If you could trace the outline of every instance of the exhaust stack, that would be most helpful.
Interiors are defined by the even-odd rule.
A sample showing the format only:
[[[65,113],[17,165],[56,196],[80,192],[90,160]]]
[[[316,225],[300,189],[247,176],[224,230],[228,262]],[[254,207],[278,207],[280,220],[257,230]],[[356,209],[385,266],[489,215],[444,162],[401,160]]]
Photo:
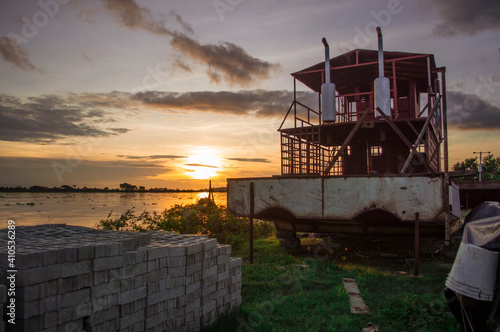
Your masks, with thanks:
[[[325,47],[325,83],[323,83],[321,87],[322,103],[322,118],[323,122],[328,123],[336,122],[335,88],[336,90],[335,84],[331,82],[330,75],[330,65],[329,46],[327,40],[323,37],[322,42]]]
[[[374,83],[375,103],[375,109],[379,108],[385,115],[390,116],[391,112],[390,93],[390,82],[388,77],[384,77],[384,64],[383,41],[381,28],[377,26],[378,46],[378,57],[379,73],[379,77],[375,79]],[[377,109],[376,113],[379,111]]]

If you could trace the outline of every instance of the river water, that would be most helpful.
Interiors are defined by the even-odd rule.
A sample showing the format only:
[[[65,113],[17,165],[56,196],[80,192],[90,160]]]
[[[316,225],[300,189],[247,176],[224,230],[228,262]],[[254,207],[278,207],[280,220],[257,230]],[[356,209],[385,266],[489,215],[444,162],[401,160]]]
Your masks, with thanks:
[[[143,211],[154,212],[160,212],[177,204],[185,204],[195,203],[199,198],[207,197],[209,193],[126,193],[122,192],[102,193],[22,193],[0,192],[0,228],[6,228],[8,220],[14,220],[17,226],[25,226],[45,224],[57,224],[64,223],[68,225],[75,225],[93,227],[99,220],[105,219],[111,211],[113,217],[118,217],[127,210],[134,208],[137,215]],[[220,205],[227,205],[227,193],[214,193],[215,202]]]

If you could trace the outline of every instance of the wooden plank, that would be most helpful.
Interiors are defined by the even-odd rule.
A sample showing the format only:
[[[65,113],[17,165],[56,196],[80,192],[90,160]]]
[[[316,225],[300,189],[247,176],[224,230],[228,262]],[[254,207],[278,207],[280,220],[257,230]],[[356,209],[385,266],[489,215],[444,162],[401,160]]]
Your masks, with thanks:
[[[345,140],[341,147],[334,156],[329,163],[328,167],[326,169],[323,174],[326,177],[338,159],[344,152],[350,142],[358,130],[361,126],[368,115],[370,111],[368,107],[351,131],[348,136]]]
[[[342,283],[343,281],[344,288],[349,295],[350,306],[351,314],[366,314],[370,315],[371,313],[369,307],[365,303],[362,297],[356,282],[354,279],[348,278],[343,278]]]

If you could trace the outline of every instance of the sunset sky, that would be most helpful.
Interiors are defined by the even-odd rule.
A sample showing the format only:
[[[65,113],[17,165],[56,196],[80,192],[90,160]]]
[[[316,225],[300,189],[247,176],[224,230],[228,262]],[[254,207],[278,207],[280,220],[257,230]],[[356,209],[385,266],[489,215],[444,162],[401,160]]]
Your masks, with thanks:
[[[127,182],[138,186],[189,189],[207,187],[209,176],[215,186],[224,186],[228,177],[269,176],[280,173],[280,152],[278,128],[293,98],[293,80],[290,74],[324,60],[323,36],[329,41],[331,58],[356,48],[377,49],[376,26],[383,28],[385,50],[434,54],[437,66],[446,66],[447,73],[450,155],[450,164],[474,156],[473,151],[488,151],[500,157],[500,1],[428,0],[326,1],[272,0],[176,0],[0,0],[0,186],[54,186],[69,185],[117,188],[120,183]]]

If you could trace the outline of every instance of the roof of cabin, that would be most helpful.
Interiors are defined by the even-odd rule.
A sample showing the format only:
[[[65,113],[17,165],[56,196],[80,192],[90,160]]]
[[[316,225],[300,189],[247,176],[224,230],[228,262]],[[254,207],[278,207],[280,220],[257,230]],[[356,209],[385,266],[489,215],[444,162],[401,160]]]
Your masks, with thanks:
[[[354,93],[354,88],[373,83],[374,79],[379,76],[378,69],[378,50],[373,50],[357,49],[330,59],[330,65],[331,69],[330,74],[332,82],[336,84],[336,89],[341,95]],[[395,69],[398,85],[398,92],[400,88],[399,85],[406,84],[400,87],[405,90],[407,80],[414,80],[421,91],[426,91],[428,84],[428,66],[427,59],[430,59],[430,65],[433,78],[437,77],[437,74],[433,72],[436,66],[433,54],[425,54],[401,52],[394,52],[384,51],[384,76],[389,77],[391,80],[393,76],[393,69]],[[295,78],[316,92],[320,92],[322,83],[324,83],[325,61],[291,74]]]

